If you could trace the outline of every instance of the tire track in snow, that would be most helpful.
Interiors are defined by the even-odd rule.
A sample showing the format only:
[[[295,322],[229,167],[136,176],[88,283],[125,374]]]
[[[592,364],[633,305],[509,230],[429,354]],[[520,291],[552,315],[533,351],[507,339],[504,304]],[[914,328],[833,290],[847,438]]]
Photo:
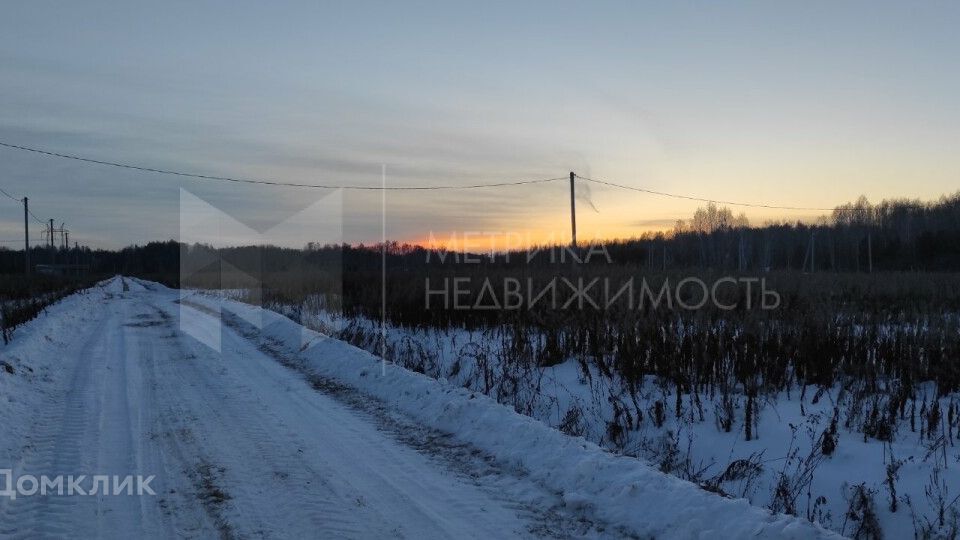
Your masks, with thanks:
[[[128,399],[130,393],[139,394],[139,378],[125,356],[124,331],[116,331],[126,316],[123,304],[116,302],[112,295],[104,294],[95,312],[102,316],[84,321],[91,331],[78,348],[64,347],[63,368],[70,373],[51,395],[63,400],[48,403],[38,410],[33,420],[34,432],[28,435],[23,461],[17,466],[17,475],[60,477],[63,485],[60,493],[38,494],[19,497],[4,504],[2,534],[15,538],[60,537],[110,537],[141,522],[152,522],[157,530],[163,530],[162,519],[151,505],[144,504],[142,497],[105,495],[100,487],[97,494],[70,495],[69,477],[86,476],[80,488],[90,493],[94,475],[135,475],[145,470],[150,462],[135,445],[140,430],[139,404]]]
[[[579,512],[572,512],[566,508],[561,494],[553,492],[524,478],[522,471],[508,471],[501,468],[493,458],[468,445],[456,441],[449,435],[415,424],[402,415],[389,411],[379,401],[350,388],[311,373],[297,358],[297,350],[287,343],[265,338],[250,323],[226,310],[222,314],[188,300],[176,300],[192,310],[222,322],[233,334],[246,340],[266,356],[306,380],[314,390],[332,398],[369,422],[376,425],[379,430],[404,446],[415,450],[428,458],[434,468],[449,471],[463,481],[474,485],[522,518],[527,524],[526,533],[547,537],[618,536],[630,536],[623,531],[605,532],[608,527]],[[250,373],[249,380],[261,380],[257,374]]]
[[[423,458],[410,449],[397,446],[352,411],[318,393],[299,377],[258,351],[244,339],[228,330],[223,333],[223,354],[213,353],[195,341],[185,356],[195,358],[185,370],[197,368],[201,372],[186,374],[185,379],[202,381],[201,387],[215,389],[206,397],[217,404],[217,416],[235,412],[240,415],[238,444],[255,447],[249,452],[268,456],[281,467],[280,476],[303,482],[303,475],[311,477],[308,484],[315,486],[304,499],[322,503],[322,509],[314,521],[323,531],[345,537],[387,536],[416,537],[487,536],[484,531],[510,535],[523,534],[527,527],[503,501],[491,501],[489,494],[454,483],[436,481],[433,474],[425,474],[424,464],[435,470],[437,463],[423,463]],[[366,530],[342,528],[340,524],[354,524],[359,521],[365,524]],[[463,522],[474,524],[476,531],[464,530]],[[364,467],[358,469],[354,461],[362,456]],[[299,504],[301,497],[288,497],[293,505]],[[230,485],[229,492],[244,488]],[[345,469],[353,473],[349,477],[340,472]],[[245,497],[237,496],[232,503],[238,503]],[[311,510],[303,510],[302,515],[309,516]],[[424,484],[423,476],[432,481]],[[252,475],[263,479],[263,473]]]
[[[261,427],[275,424],[275,420],[264,415],[242,396],[242,388],[224,389],[219,358],[198,348],[180,348],[183,360],[168,364],[158,377],[162,393],[178,396],[176,404],[170,403],[162,415],[165,426],[164,433],[179,446],[183,469],[194,479],[198,498],[223,531],[253,532],[269,536],[271,530],[279,530],[285,524],[260,515],[259,509],[249,506],[250,501],[263,501],[265,484],[281,484],[290,478],[290,471],[299,471],[294,481],[304,486],[321,485],[323,479],[295,456],[299,448],[296,444],[278,442],[276,434]],[[331,523],[351,523],[351,517],[337,515],[334,504],[321,499],[315,491],[307,496],[290,488],[274,490],[287,501],[282,512],[272,517],[284,519],[285,523],[306,521],[332,534],[350,535],[360,533],[345,527],[330,527]],[[215,493],[229,495],[228,499]]]

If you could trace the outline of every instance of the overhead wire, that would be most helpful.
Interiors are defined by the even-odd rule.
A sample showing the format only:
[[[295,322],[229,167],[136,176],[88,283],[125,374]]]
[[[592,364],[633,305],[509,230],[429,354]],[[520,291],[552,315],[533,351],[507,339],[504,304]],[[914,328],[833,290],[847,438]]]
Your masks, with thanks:
[[[12,195],[6,191],[4,189],[0,188],[0,194],[2,194],[11,199],[18,202],[22,202],[22,199],[17,198]]]
[[[734,206],[772,209],[793,210],[820,211],[833,211],[834,208],[811,207],[785,206],[770,204],[741,202],[700,197],[659,191],[646,188],[627,185],[604,180],[575,175],[575,177],[595,184],[603,185],[655,195],[701,202],[713,203]]]
[[[343,184],[313,184],[290,182],[268,179],[256,179],[197,173],[139,165],[69,154],[0,141],[0,147],[24,151],[46,156],[126,169],[204,180],[298,188],[386,191],[411,191],[473,189],[536,184],[566,180],[568,176],[539,179],[467,184],[402,186],[378,186],[374,185],[362,186]],[[591,183],[665,197],[734,206],[784,210],[833,211],[833,207],[809,207],[735,201],[666,192],[601,179],[575,175],[575,177]]]
[[[383,186],[360,186],[345,184],[309,184],[263,179],[255,179],[203,174],[151,167],[90,158],[77,155],[54,152],[37,148],[14,144],[0,141],[0,146],[48,156],[126,169],[190,178],[238,183],[300,188],[386,191],[415,190],[448,190],[471,189],[536,184],[563,180],[568,177],[562,177],[528,180],[507,181],[459,185]]]

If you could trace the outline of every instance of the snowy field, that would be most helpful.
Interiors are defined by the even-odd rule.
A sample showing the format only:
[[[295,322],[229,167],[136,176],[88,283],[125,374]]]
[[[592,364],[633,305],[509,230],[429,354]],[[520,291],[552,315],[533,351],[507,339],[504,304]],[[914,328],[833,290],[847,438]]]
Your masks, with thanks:
[[[522,537],[803,538],[832,536],[809,522],[715,495],[633,459],[609,453],[583,438],[568,436],[477,392],[388,364],[360,349],[302,327],[283,316],[243,304],[121,277],[64,299],[15,332],[13,342],[0,351],[0,466],[12,479],[60,475],[153,475],[152,494],[24,495],[0,497],[0,535],[13,538],[60,537],[314,537],[483,538]]]

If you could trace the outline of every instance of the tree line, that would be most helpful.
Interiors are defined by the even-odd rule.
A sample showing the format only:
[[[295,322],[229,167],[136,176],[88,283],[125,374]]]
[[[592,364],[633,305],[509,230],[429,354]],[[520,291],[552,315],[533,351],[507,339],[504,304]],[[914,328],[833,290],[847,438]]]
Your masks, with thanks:
[[[610,258],[597,258],[589,264],[629,265],[654,270],[699,269],[717,271],[756,271],[791,270],[813,272],[921,271],[960,272],[960,192],[929,203],[900,199],[871,204],[865,197],[841,206],[812,223],[781,221],[752,226],[743,214],[735,216],[730,209],[711,203],[697,210],[690,220],[680,220],[671,231],[647,233],[635,238],[605,241],[603,246]],[[69,263],[86,265],[89,274],[123,274],[151,276],[174,285],[182,257],[213,250],[205,246],[186,246],[172,240],[131,246],[118,250],[32,247],[31,260],[35,263]],[[381,245],[310,245],[301,250],[271,247],[240,247],[217,250],[218,255],[266,270],[334,261],[346,270],[379,269]],[[390,242],[387,246],[389,268],[404,270],[446,264],[438,257],[430,257],[426,247]],[[23,251],[6,248],[0,250],[0,274],[23,273]],[[529,261],[519,252],[512,257],[481,258],[481,265],[505,266],[551,264],[545,256]]]

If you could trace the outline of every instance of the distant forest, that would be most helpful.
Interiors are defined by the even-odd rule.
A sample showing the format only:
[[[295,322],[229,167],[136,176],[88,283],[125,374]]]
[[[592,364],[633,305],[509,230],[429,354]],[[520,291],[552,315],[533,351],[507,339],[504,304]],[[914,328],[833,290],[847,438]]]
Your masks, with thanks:
[[[777,271],[836,272],[900,271],[960,272],[960,192],[933,202],[891,200],[872,205],[865,198],[836,208],[831,215],[819,218],[816,223],[785,222],[751,226],[743,215],[737,217],[727,208],[710,204],[698,210],[691,219],[678,222],[672,231],[646,234],[638,238],[604,242],[613,264],[654,271],[697,269],[713,271]],[[88,265],[90,273],[108,275],[120,273],[156,278],[175,286],[182,254],[210,253],[211,249],[201,246],[185,246],[171,240],[116,250],[32,248],[31,259],[34,263],[76,263]],[[218,254],[236,266],[267,273],[335,261],[346,271],[380,268],[380,246],[310,246],[302,250],[270,247],[246,247],[221,249]],[[442,264],[439,257],[428,257],[424,247],[392,242],[388,244],[388,268],[408,270],[429,265],[450,264],[450,256]],[[9,274],[23,273],[23,250],[0,249],[0,273]],[[485,259],[480,264],[508,266],[529,264],[525,256]],[[548,259],[540,256],[529,265],[546,264]],[[595,257],[591,264],[608,264],[604,258]]]

